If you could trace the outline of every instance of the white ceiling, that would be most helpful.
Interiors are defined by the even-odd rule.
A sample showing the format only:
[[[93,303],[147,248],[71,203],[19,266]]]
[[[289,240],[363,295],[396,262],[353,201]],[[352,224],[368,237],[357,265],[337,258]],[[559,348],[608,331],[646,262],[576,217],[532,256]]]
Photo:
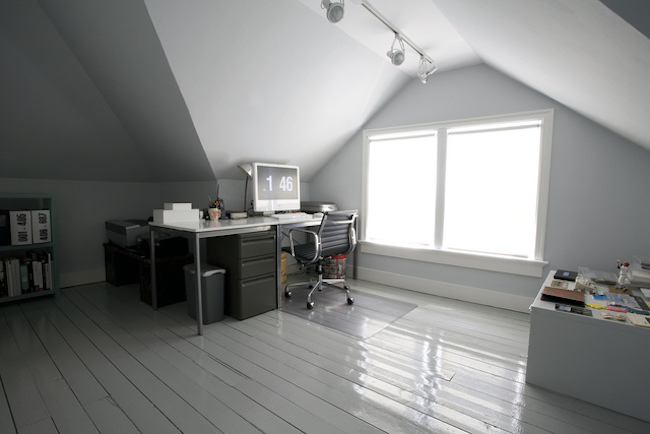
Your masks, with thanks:
[[[335,25],[328,22],[318,0],[286,0],[272,3],[253,0],[221,1],[191,0],[5,0],[0,3],[0,115],[1,177],[134,181],[191,181],[241,177],[235,165],[253,161],[283,162],[300,165],[306,181],[400,90],[414,78],[418,56],[407,48],[407,60],[400,68],[392,66],[386,55],[394,35],[362,6],[362,0],[347,0],[344,20]],[[369,3],[434,60],[440,73],[484,62],[650,150],[650,124],[644,119],[650,111],[650,89],[646,78],[650,65],[650,40],[598,0],[373,0]],[[603,0],[639,29],[650,15],[650,2],[639,0]]]
[[[345,17],[334,26],[368,48],[385,62],[389,61],[387,54],[395,37],[392,31],[381,21],[372,15],[363,5],[369,5],[371,9],[377,11],[420,49],[434,60],[440,72],[481,63],[481,60],[438,8],[433,0],[403,0],[398,2],[391,0],[349,1],[345,3]],[[407,46],[405,62],[398,68],[412,77],[416,77],[419,55]],[[310,0],[299,0],[322,18],[324,14],[320,1]]]

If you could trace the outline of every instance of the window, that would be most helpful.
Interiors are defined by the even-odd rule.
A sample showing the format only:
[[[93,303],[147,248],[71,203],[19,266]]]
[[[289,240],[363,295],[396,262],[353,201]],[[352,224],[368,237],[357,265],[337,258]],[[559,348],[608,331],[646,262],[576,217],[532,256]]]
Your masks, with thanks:
[[[514,115],[368,131],[364,131],[364,231],[362,235],[362,251],[373,253],[530,275],[541,276],[543,261],[543,243],[545,230],[552,129],[552,110]]]

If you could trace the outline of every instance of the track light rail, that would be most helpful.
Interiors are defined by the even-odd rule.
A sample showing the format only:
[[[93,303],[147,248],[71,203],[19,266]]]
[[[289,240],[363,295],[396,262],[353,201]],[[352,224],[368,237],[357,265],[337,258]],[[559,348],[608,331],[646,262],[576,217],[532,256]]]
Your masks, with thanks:
[[[378,11],[374,7],[364,0],[360,3],[365,9],[373,15],[405,43],[410,46],[413,50],[428,62],[434,66],[434,61],[427,55],[411,40],[407,36],[402,33],[387,19]]]

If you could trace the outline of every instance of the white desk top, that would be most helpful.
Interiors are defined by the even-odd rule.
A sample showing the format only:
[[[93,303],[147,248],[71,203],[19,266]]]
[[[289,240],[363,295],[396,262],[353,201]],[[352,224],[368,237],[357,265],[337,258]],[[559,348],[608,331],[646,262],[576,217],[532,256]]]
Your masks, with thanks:
[[[577,314],[557,311],[554,305],[558,302],[541,300],[541,293],[545,286],[549,286],[554,279],[555,270],[551,270],[531,306],[531,312],[534,310],[542,314],[555,316],[573,321],[593,321],[594,324],[604,325],[608,327],[616,327],[625,326],[629,327],[630,332],[643,334],[650,337],[650,329],[634,326],[629,320],[621,321],[614,319],[603,319],[602,314],[606,310],[596,309],[587,306],[585,307],[593,312],[591,317]],[[600,292],[608,292],[608,286],[599,284],[597,286]],[[595,301],[591,295],[585,295],[585,302],[590,303]],[[568,282],[568,289],[575,289],[575,282]],[[606,311],[615,314],[619,312]],[[596,304],[602,304],[599,300]],[[636,296],[636,290],[633,290]]]
[[[163,223],[150,222],[148,225],[168,229],[172,229],[185,232],[197,233],[234,230],[248,228],[282,225],[313,225],[321,223],[321,218],[287,220],[270,217],[259,216],[261,217],[250,217],[243,219],[220,219],[215,221],[211,220],[204,220],[188,222],[177,222],[165,224]]]

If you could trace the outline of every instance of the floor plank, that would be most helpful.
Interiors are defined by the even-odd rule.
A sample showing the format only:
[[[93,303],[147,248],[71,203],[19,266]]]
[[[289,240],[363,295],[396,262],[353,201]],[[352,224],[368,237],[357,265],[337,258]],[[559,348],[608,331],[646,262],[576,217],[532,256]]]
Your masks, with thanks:
[[[9,306],[2,309],[3,314],[0,318],[0,373],[16,431],[21,430],[50,418],[50,414],[39,391],[34,378],[25,361],[7,321],[7,315],[11,316],[15,306]]]
[[[0,404],[0,432],[242,432],[246,433],[337,432],[438,432],[571,433],[650,432],[649,423],[525,384],[529,325],[528,315],[352,280],[353,296],[355,290],[416,304],[417,308],[364,340],[279,311],[273,311],[242,321],[226,317],[224,321],[204,326],[204,336],[196,336],[195,322],[188,316],[185,302],[155,310],[140,301],[137,285],[115,287],[105,283],[63,289],[62,296],[0,306]],[[361,308],[357,321],[365,321]]]

